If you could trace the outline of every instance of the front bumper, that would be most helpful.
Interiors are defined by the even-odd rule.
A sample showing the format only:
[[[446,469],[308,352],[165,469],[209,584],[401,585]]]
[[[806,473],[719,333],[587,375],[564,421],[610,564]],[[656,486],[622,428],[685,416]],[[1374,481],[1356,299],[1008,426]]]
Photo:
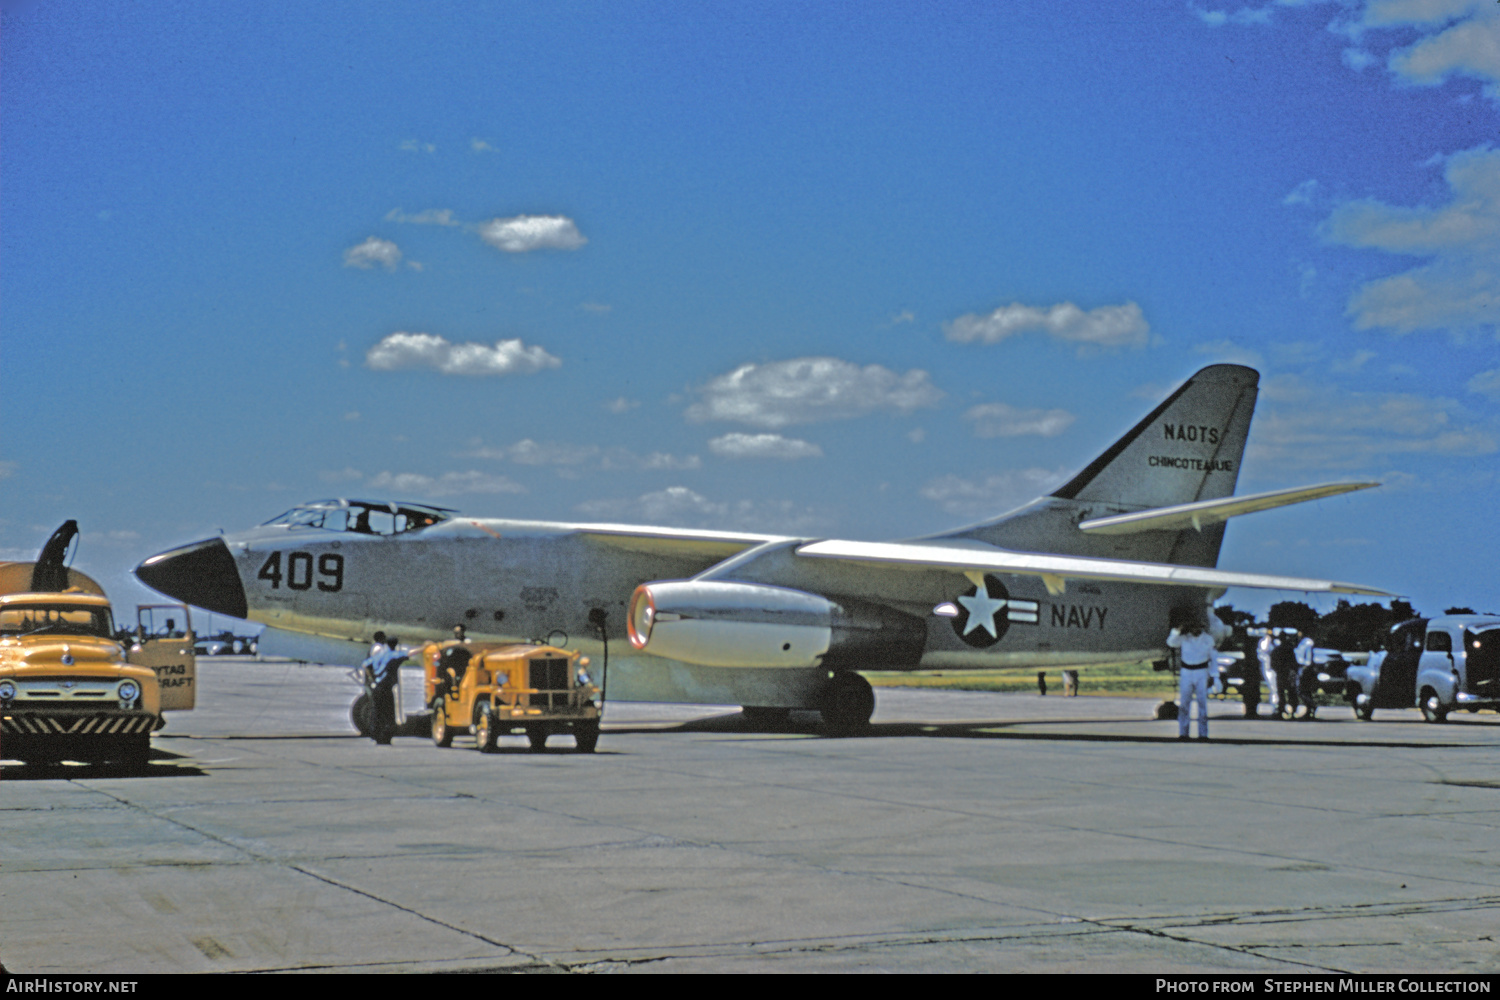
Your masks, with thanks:
[[[104,736],[148,734],[162,726],[165,720],[160,716],[138,711],[67,711],[50,708],[35,710],[10,706],[0,711],[0,736],[52,737],[77,736]]]

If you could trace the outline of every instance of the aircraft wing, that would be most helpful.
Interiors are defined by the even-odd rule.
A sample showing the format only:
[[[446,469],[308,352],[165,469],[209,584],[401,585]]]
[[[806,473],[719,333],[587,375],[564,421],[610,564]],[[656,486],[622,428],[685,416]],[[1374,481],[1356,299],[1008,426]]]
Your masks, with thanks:
[[[826,540],[799,546],[796,555],[913,568],[941,568],[962,571],[1009,573],[1042,577],[1050,593],[1062,594],[1067,578],[1101,580],[1205,588],[1245,587],[1310,592],[1356,594],[1383,597],[1396,596],[1375,588],[1318,579],[1226,571],[1214,568],[1005,550],[984,544],[890,543]]]
[[[1378,486],[1376,482],[1333,483],[1190,503],[1086,520],[1079,524],[1079,529],[1085,533],[1115,535],[1160,530],[1182,530],[1190,527],[1200,530],[1205,525],[1223,522],[1234,516],[1312,500]]]
[[[590,524],[578,534],[590,542],[616,549],[653,555],[702,556],[720,560],[766,542],[792,540],[785,536],[704,530],[673,529],[644,526]]]

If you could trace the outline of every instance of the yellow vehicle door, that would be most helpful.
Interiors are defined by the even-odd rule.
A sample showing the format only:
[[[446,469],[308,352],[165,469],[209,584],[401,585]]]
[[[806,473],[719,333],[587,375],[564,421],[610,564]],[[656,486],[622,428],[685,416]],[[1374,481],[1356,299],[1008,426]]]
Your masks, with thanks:
[[[135,641],[127,655],[129,663],[153,668],[160,686],[161,709],[165,711],[194,709],[196,696],[196,661],[194,653],[194,638],[188,609],[181,605],[140,605],[138,609],[138,624]]]

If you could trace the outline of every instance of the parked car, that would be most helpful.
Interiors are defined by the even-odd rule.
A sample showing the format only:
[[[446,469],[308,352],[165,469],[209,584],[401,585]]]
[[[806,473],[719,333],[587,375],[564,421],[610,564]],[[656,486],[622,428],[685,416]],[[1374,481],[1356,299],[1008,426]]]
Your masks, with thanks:
[[[1347,696],[1357,717],[1368,721],[1376,708],[1420,708],[1427,722],[1442,722],[1454,709],[1500,708],[1500,615],[1453,615],[1432,619],[1413,619],[1393,627],[1383,656],[1373,653],[1368,664],[1349,667]]]

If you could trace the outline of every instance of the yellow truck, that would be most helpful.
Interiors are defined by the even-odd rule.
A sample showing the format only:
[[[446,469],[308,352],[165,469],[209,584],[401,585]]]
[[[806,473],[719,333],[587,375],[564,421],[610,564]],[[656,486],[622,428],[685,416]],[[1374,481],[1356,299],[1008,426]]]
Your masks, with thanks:
[[[43,764],[70,760],[96,762],[113,761],[137,772],[146,766],[150,751],[150,734],[164,724],[163,711],[194,707],[196,682],[190,619],[186,607],[173,606],[173,624],[180,620],[183,628],[148,629],[155,606],[142,607],[137,632],[116,631],[109,601],[96,581],[64,565],[63,557],[78,527],[70,520],[51,537],[36,563],[0,563],[0,758]]]
[[[524,731],[534,752],[543,750],[549,734],[572,733],[579,753],[593,753],[600,732],[601,694],[587,673],[588,659],[578,653],[553,646],[533,644],[472,643],[457,640],[425,645],[421,651],[427,703],[432,707],[432,738],[437,747],[449,747],[456,733],[471,731],[480,752],[494,752],[499,736]]]

